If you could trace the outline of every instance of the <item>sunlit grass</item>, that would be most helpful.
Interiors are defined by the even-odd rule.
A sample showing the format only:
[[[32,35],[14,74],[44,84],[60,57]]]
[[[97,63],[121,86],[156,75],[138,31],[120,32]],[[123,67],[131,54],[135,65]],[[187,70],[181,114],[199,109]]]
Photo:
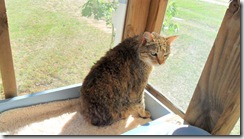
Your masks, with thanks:
[[[176,0],[177,6],[178,14],[174,22],[179,24],[179,32],[175,33],[180,36],[173,45],[172,49],[172,53],[167,61],[163,66],[155,68],[155,71],[151,75],[149,81],[168,98],[178,107],[184,111],[186,111],[195,89],[210,51],[212,47],[226,10],[227,6],[218,5],[198,0]],[[240,119],[230,134],[234,135],[240,135]]]
[[[185,112],[187,108],[200,76],[210,51],[212,47],[218,31],[224,15],[225,13],[226,7],[221,5],[217,5],[202,1],[193,0],[189,1],[185,0],[176,0],[178,14],[174,20],[175,23],[179,24],[179,32],[175,33],[179,36],[172,46],[172,53],[165,65],[155,68],[155,73],[154,71],[149,81],[154,85],[165,95],[174,103]]]
[[[87,73],[92,65],[109,49],[110,38],[110,34],[104,32],[90,25],[84,20],[78,20],[67,14],[66,11],[52,10],[48,10],[46,7],[47,3],[42,0],[38,1],[38,5],[33,1],[28,0],[18,1],[9,0],[7,3],[9,26],[16,76],[19,95],[29,93],[34,93],[40,91],[82,82],[84,77]]]

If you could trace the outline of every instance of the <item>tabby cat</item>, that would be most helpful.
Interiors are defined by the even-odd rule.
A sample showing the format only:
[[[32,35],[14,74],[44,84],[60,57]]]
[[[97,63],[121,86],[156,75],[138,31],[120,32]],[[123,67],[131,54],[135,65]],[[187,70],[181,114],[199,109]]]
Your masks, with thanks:
[[[104,126],[109,125],[121,119],[129,117],[130,112],[130,107],[134,107],[134,108],[141,118],[150,118],[150,112],[145,110],[144,97],[144,88],[146,87],[149,75],[151,72],[154,66],[163,64],[168,57],[170,53],[170,48],[171,44],[178,36],[163,37],[156,33],[143,32],[143,34],[132,37],[126,39],[115,47],[107,52],[105,56],[100,59],[91,69],[87,76],[85,78],[83,84],[81,88],[81,105],[83,110],[82,112],[91,124],[98,126]]]

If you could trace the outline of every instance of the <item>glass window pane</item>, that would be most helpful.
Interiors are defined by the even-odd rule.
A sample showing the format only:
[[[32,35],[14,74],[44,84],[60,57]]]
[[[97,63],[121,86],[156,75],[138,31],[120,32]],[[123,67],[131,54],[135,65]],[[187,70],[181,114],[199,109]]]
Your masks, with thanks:
[[[224,2],[218,1],[218,3],[213,3],[208,1],[200,0],[202,1],[188,0],[173,0],[168,2],[167,12],[165,16],[164,23],[161,33],[163,35],[169,36],[170,35],[180,35],[177,39],[173,44],[171,54],[169,58],[163,66],[156,67],[154,71],[151,75],[149,81],[154,86],[168,98],[177,106],[185,112],[187,108],[194,91],[197,84],[207,58],[212,47],[226,10],[229,2]]]
[[[56,0],[51,1],[45,0],[25,0],[21,1],[9,0],[6,3],[8,18],[10,36],[17,84],[18,91],[18,95],[22,95],[46,90],[69,85],[82,83],[83,79],[88,73],[92,65],[105,54],[105,53],[113,44],[111,20],[111,3],[110,6],[110,10],[100,9],[100,11],[106,11],[106,18],[103,14],[95,17],[93,13],[89,18],[86,12],[95,12],[93,7],[88,7],[88,10],[82,11],[82,9],[87,1],[79,0],[66,0],[62,1]],[[116,1],[112,8],[116,8],[118,2]],[[107,2],[112,3],[112,0]]]
[[[174,43],[172,47],[172,53],[166,63],[162,66],[156,67],[150,77],[149,82],[156,88],[174,104],[184,112],[186,111],[196,87],[204,66],[214,42],[226,10],[229,4],[228,1],[222,0],[217,0],[213,1],[207,0],[201,0],[197,1],[193,0],[170,0],[168,3],[167,12],[165,16],[164,22],[164,26],[162,29],[161,34],[166,36],[171,35],[179,35],[178,39]],[[240,135],[240,119],[239,119],[231,133],[231,135]],[[175,10],[176,8],[176,13],[174,16]]]

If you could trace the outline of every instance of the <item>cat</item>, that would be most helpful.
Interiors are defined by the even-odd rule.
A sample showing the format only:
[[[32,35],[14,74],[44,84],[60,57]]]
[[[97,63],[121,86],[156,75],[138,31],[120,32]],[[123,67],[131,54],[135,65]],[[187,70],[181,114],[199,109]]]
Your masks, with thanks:
[[[144,95],[144,89],[147,84],[148,78],[154,66],[164,64],[170,53],[171,44],[178,36],[163,37],[154,32],[145,32],[141,34],[126,39],[116,46],[108,51],[100,60],[95,63],[84,80],[80,90],[82,111],[83,115],[88,119],[91,124],[97,126],[104,126],[109,125],[121,119],[127,118],[130,114],[130,108],[134,107],[139,116],[143,118],[150,118],[150,112],[145,110]]]

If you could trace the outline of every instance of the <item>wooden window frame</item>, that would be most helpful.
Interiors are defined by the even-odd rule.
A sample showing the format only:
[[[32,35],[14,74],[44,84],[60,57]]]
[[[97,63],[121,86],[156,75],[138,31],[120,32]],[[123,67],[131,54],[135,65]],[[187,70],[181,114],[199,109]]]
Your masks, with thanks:
[[[4,0],[0,0],[0,67],[2,79],[3,86],[4,90],[5,98],[11,98],[17,96],[17,90],[15,74],[11,48],[9,34],[8,26],[8,22],[7,17],[5,4]]]

